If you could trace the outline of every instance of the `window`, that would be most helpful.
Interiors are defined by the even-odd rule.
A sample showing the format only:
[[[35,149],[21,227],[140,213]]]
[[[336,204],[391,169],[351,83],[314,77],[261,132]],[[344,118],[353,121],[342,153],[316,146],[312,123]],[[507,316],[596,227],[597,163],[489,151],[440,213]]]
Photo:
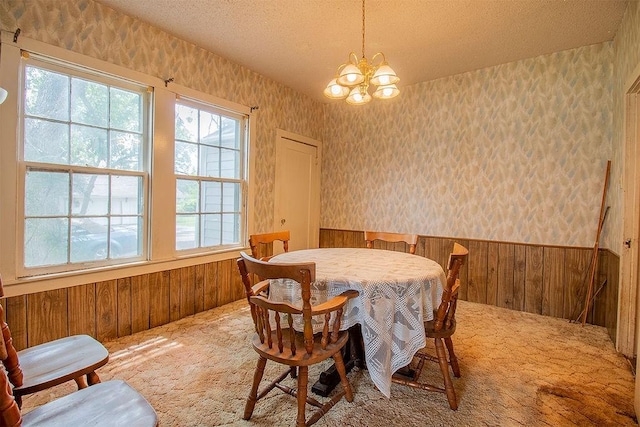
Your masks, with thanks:
[[[93,265],[108,265],[142,258],[146,255],[145,209],[148,178],[146,163],[148,94],[145,87],[66,65],[35,59],[24,65],[23,87],[21,171],[24,202],[20,210],[23,220],[23,265],[26,270],[48,272],[74,270]]]
[[[244,157],[246,116],[218,109],[212,106],[182,100],[176,103],[175,114],[175,173],[177,177],[176,186],[176,250],[239,246],[244,232],[244,204],[246,187],[243,161]]]

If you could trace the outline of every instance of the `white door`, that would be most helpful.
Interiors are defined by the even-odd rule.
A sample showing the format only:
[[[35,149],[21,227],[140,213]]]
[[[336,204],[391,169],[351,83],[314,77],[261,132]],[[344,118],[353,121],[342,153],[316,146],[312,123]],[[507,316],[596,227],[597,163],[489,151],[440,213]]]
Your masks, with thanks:
[[[289,244],[289,251],[318,247],[319,243],[320,177],[321,151],[321,142],[281,130],[277,130],[276,157],[274,216],[274,230],[289,230],[291,237]],[[274,254],[283,250],[274,244]]]

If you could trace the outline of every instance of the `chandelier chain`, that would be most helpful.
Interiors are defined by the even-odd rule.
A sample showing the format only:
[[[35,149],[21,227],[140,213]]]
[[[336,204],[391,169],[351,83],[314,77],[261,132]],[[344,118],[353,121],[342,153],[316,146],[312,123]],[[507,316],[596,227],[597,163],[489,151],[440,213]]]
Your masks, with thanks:
[[[365,0],[363,0],[362,3],[362,58],[365,58]]]

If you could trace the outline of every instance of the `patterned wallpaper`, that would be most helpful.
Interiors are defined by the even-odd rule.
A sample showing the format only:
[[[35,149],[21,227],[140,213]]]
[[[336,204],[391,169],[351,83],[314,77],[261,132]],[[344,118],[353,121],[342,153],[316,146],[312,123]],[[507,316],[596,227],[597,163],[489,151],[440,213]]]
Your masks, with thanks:
[[[273,223],[273,196],[275,173],[275,141],[277,127],[318,140],[322,137],[322,105],[280,84],[185,41],[176,38],[154,27],[89,0],[1,0],[0,5],[0,22],[3,30],[14,32],[16,28],[20,28],[22,36],[64,48],[164,79],[174,77],[175,83],[247,106],[260,106],[253,116],[256,121],[256,153],[257,157],[255,181],[257,198],[254,213],[256,232],[270,231]]]
[[[614,40],[614,75],[613,86],[614,90],[613,119],[613,130],[612,181],[615,185],[610,188],[612,195],[609,199],[612,215],[609,227],[604,229],[604,244],[618,254],[622,254],[623,228],[622,208],[623,202],[622,182],[624,159],[624,150],[625,146],[624,135],[625,116],[624,118],[625,85],[628,80],[639,76],[634,76],[633,72],[640,66],[640,2],[630,0],[625,15]]]
[[[330,228],[375,229],[431,235],[542,244],[592,246],[597,225],[607,158],[611,157],[613,49],[612,42],[552,54],[404,87],[399,97],[389,101],[375,101],[360,108],[334,103],[325,107],[325,119],[324,146],[321,226]]]
[[[0,4],[1,29],[13,31],[20,26],[23,36],[49,43],[162,78],[174,77],[176,83],[242,104],[261,106],[255,115],[258,164],[255,179],[257,194],[255,217],[257,231],[269,231],[273,222],[273,197],[276,127],[323,141],[321,226],[350,229],[376,228],[391,231],[409,231],[424,234],[547,244],[592,246],[597,223],[606,159],[613,159],[609,204],[613,207],[603,234],[604,245],[616,249],[620,246],[622,133],[620,87],[637,64],[640,50],[640,8],[637,2],[631,2],[615,42],[589,46],[405,87],[397,99],[356,108],[338,102],[324,106],[250,70],[90,0],[3,0]]]

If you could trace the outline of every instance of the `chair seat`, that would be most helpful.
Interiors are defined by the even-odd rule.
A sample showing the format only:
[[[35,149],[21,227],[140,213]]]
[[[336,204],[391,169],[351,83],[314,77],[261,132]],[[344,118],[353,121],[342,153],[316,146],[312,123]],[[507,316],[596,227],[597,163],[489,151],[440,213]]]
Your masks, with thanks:
[[[107,427],[122,426],[151,427],[157,425],[157,415],[146,399],[125,382],[120,380],[114,380],[97,384],[70,394],[34,409],[22,416],[24,427],[45,425],[50,426],[102,426]]]
[[[453,318],[450,328],[444,328],[438,331],[435,331],[435,318],[434,320],[426,321],[424,323],[426,337],[431,338],[446,338],[451,337],[454,333],[456,329],[456,322]]]
[[[18,356],[24,376],[22,386],[13,388],[14,395],[24,395],[40,391],[94,371],[108,362],[109,356],[107,349],[99,342],[87,335],[76,335],[45,343],[19,351]]]
[[[290,366],[309,366],[318,362],[329,358],[343,347],[347,343],[349,336],[348,331],[341,331],[335,343],[328,343],[326,349],[321,349],[321,334],[314,335],[314,348],[312,356],[306,353],[303,338],[303,334],[296,332],[295,337],[296,354],[293,355],[290,348],[289,329],[282,329],[283,341],[283,351],[280,352],[277,345],[276,331],[272,331],[272,337],[273,347],[269,348],[265,336],[265,342],[261,344],[259,336],[255,334],[253,340],[253,347],[259,354],[268,359]]]

